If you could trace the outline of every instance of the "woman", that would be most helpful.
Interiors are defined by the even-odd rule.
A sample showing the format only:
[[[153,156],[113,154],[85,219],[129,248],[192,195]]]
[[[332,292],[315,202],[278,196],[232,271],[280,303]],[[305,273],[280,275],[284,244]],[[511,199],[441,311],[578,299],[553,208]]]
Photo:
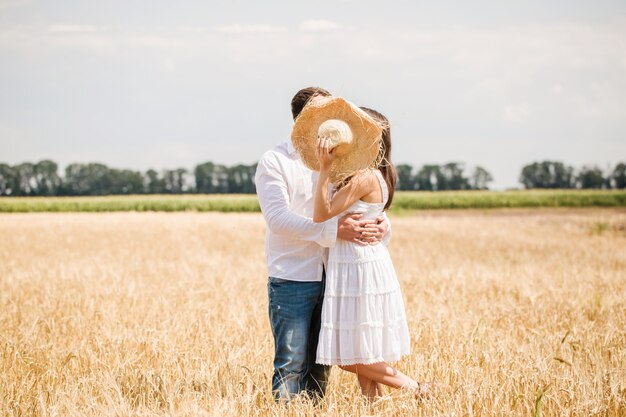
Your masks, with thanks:
[[[419,397],[426,395],[429,386],[417,382],[388,364],[399,359],[410,352],[410,341],[401,291],[386,245],[362,245],[346,241],[338,241],[330,251],[326,273],[326,285],[322,313],[322,327],[318,341],[317,362],[329,365],[338,365],[342,369],[356,374],[362,393],[370,400],[382,394],[381,384],[412,390]],[[320,172],[315,195],[314,222],[322,222],[343,213],[363,213],[363,218],[376,218],[392,204],[396,177],[396,171],[390,160],[391,144],[388,120],[381,114],[371,109],[361,108],[382,127],[380,150],[371,168],[358,171],[335,187],[333,195],[329,197],[328,189],[331,184],[330,170],[336,157],[329,138],[322,136],[318,138],[317,154]]]

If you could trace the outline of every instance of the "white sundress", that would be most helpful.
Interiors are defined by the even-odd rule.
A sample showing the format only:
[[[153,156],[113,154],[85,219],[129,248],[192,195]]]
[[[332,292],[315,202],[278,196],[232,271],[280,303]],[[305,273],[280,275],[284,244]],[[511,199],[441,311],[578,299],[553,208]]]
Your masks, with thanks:
[[[390,256],[386,246],[381,244],[363,246],[343,240],[338,240],[330,251],[326,271],[326,280],[316,361],[318,364],[337,365],[367,364],[396,361],[402,356],[410,353],[410,341],[402,294]],[[369,203],[359,200],[344,213],[363,213],[363,219],[372,219],[381,215],[388,197],[387,185],[379,170],[374,170],[381,186],[383,197],[383,203]]]

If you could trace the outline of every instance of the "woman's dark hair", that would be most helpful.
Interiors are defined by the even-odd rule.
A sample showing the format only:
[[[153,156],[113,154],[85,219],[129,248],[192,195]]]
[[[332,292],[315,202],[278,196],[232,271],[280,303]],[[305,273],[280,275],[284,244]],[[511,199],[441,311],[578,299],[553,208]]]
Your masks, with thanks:
[[[331,93],[326,90],[322,88],[316,87],[308,87],[298,91],[294,96],[291,102],[291,109],[294,121],[296,119],[304,107],[312,97],[316,95],[326,96],[331,96]]]
[[[379,156],[377,160],[379,161],[378,169],[380,170],[387,185],[389,196],[384,208],[386,211],[390,206],[393,199],[395,187],[397,179],[397,173],[395,167],[392,163],[390,158],[391,152],[391,142],[389,121],[385,116],[375,110],[364,107],[359,107],[376,120],[380,124],[383,129],[382,134],[382,142]]]

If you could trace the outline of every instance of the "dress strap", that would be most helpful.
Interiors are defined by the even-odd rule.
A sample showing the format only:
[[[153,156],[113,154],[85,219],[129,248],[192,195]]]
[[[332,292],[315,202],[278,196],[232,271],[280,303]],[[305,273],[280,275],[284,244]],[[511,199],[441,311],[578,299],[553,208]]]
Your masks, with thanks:
[[[383,203],[386,204],[388,200],[389,196],[389,192],[388,189],[387,184],[382,174],[379,169],[374,169],[374,171],[379,182],[382,192],[383,199]]]

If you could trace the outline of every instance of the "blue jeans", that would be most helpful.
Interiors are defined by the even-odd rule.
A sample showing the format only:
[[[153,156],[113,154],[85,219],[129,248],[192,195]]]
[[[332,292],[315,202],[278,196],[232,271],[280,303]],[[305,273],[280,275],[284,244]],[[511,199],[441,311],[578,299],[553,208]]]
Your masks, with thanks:
[[[269,317],[275,344],[274,371],[272,381],[272,391],[277,401],[281,399],[289,400],[292,395],[305,391],[312,396],[322,397],[325,392],[330,367],[321,365],[315,363],[317,346],[321,319],[321,311],[324,292],[324,279],[320,282],[302,282],[286,280],[270,277],[268,284],[269,308]]]

